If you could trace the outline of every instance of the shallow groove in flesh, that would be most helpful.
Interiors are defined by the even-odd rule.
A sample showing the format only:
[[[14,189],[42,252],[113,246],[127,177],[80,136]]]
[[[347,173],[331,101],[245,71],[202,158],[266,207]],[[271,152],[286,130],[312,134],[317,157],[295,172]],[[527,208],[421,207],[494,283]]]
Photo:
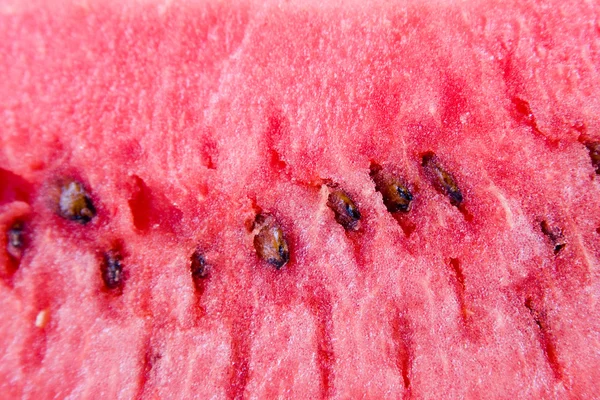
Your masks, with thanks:
[[[274,171],[281,172],[285,171],[287,164],[277,148],[278,143],[282,140],[282,136],[287,130],[288,121],[285,118],[278,110],[268,117],[268,125],[265,134],[267,145],[267,152],[270,166],[272,167]]]
[[[156,362],[161,358],[160,354],[156,353],[155,349],[153,348],[152,339],[148,338],[144,346],[144,349],[142,365],[143,365],[139,379],[139,383],[138,394],[135,398],[142,399],[150,395],[146,391],[148,387],[151,387],[152,373],[154,367]]]
[[[453,279],[455,283],[455,291],[460,310],[460,315],[463,323],[466,323],[468,318],[468,313],[467,308],[465,302],[465,281],[464,276],[460,262],[459,258],[451,258],[449,263],[453,274]]]
[[[243,399],[249,376],[250,346],[250,321],[241,314],[233,323],[231,349],[231,364],[230,379],[227,394],[228,398],[234,400]]]
[[[530,105],[528,101],[524,100],[517,96],[515,96],[510,100],[514,106],[517,113],[519,122],[520,122],[530,127],[535,134],[543,135],[541,131],[539,130],[535,116],[532,111]]]
[[[317,359],[317,365],[321,378],[321,384],[320,386],[322,399],[327,399],[332,397],[335,391],[334,384],[334,371],[335,357],[331,335],[333,328],[331,295],[323,286],[318,286],[308,291],[314,295],[307,299],[307,303],[315,319],[316,327],[316,337],[317,347],[316,351]]]
[[[47,348],[47,334],[46,329],[35,328],[30,334],[26,342],[28,344],[23,347],[21,354],[23,366],[26,371],[30,370],[33,371],[40,367],[45,357]]]
[[[538,339],[543,352],[556,379],[562,381],[563,373],[562,367],[559,361],[556,347],[549,328],[546,313],[538,307],[536,305],[532,298],[527,298],[525,301],[525,306],[533,318],[538,331]]]
[[[396,357],[396,365],[400,373],[403,385],[406,390],[404,398],[410,398],[411,381],[410,380],[410,372],[412,365],[412,348],[408,323],[407,319],[398,314],[392,321],[391,325],[392,333],[392,340],[395,345]]]

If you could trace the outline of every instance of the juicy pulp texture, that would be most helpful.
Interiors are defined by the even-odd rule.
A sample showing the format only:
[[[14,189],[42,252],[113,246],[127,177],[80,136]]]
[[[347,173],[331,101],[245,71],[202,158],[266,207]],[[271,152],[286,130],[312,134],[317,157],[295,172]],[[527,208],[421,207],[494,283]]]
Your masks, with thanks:
[[[66,1],[0,2],[0,226],[8,251],[0,250],[0,393],[9,398],[475,398],[594,398],[600,390],[600,186],[585,140],[600,140],[600,8],[593,2],[478,1],[456,4],[444,2],[246,2]],[[270,213],[279,222],[289,247],[289,262],[279,270],[257,257],[252,226],[259,212]],[[96,215],[87,223],[64,219],[56,211],[56,184],[65,179],[79,182],[91,198]],[[372,162],[394,171],[411,188],[410,212],[390,214],[370,175]],[[333,186],[344,190],[360,210],[360,229],[345,231],[326,204]],[[464,197],[456,208],[423,167],[423,157],[432,151]],[[102,271],[108,254],[117,254],[122,270],[117,290],[107,287]],[[8,236],[16,221],[23,224],[22,256],[10,256]],[[191,271],[196,250],[203,256],[202,273]],[[555,255],[557,237],[567,243]]]

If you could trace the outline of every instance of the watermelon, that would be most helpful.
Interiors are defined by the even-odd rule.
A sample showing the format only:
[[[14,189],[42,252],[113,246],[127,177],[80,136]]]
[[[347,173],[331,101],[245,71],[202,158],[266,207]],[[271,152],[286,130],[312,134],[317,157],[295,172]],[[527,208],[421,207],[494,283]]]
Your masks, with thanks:
[[[3,399],[167,398],[508,399],[592,399],[600,394],[600,8],[596,2],[488,0],[395,2],[389,1],[121,1],[1,0],[0,7],[0,389]]]

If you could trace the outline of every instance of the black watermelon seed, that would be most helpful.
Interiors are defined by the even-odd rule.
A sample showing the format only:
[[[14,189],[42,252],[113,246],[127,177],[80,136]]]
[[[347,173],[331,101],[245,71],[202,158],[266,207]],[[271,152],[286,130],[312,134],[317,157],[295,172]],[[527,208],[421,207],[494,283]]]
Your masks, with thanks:
[[[340,189],[333,189],[328,196],[327,206],[334,212],[336,221],[348,231],[357,230],[359,226],[359,222],[361,218],[361,214],[357,206],[347,193]]]
[[[25,245],[25,241],[24,224],[20,221],[15,221],[7,232],[7,251],[9,255],[13,260],[18,261],[21,259],[22,255]]]
[[[449,198],[451,204],[457,207],[460,207],[463,201],[463,196],[452,174],[445,169],[439,162],[436,155],[430,151],[422,155],[422,165],[426,173],[436,190]]]
[[[595,169],[597,174],[600,174],[600,142],[598,141],[589,141],[585,143],[587,149],[588,149],[592,164]]]
[[[58,203],[58,212],[61,217],[84,224],[89,223],[96,214],[95,208],[89,195],[82,184],[76,181],[68,181],[61,185],[60,190],[60,195]]]
[[[265,214],[260,214],[256,216],[255,225],[258,229],[258,233],[255,235],[253,243],[257,254],[260,258],[278,269],[282,268],[289,260],[289,248],[282,229],[277,221],[271,215]]]
[[[566,246],[566,242],[562,233],[562,229],[555,227],[551,227],[545,219],[540,225],[542,233],[550,239],[554,246],[554,253],[557,254]]]
[[[119,251],[114,249],[108,251],[103,255],[103,259],[101,265],[101,272],[102,278],[106,287],[111,290],[116,289],[122,286],[123,282],[123,274],[122,257]]]
[[[413,198],[412,194],[407,186],[395,175],[385,170],[380,166],[376,164],[371,164],[370,175],[376,186],[376,190],[382,194],[384,204],[389,212],[393,213],[398,212],[406,212],[410,211],[411,205]]]
[[[191,257],[191,271],[192,277],[195,281],[205,279],[208,277],[208,270],[206,260],[203,254],[200,249],[196,249]]]

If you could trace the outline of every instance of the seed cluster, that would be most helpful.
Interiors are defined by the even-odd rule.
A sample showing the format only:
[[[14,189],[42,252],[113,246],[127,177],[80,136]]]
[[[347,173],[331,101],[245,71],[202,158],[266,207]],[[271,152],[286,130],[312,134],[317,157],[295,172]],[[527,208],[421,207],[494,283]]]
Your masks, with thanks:
[[[253,223],[253,244],[257,257],[279,270],[290,261],[290,250],[286,236],[280,222],[272,215],[262,211],[257,213]],[[390,213],[406,214],[410,212],[414,201],[413,186],[393,170],[373,162],[370,167],[369,174],[375,185],[375,189],[381,194],[384,205]],[[94,219],[97,213],[91,197],[81,182],[74,180],[67,180],[56,186],[58,195],[55,201],[55,211],[62,218],[85,225]],[[435,189],[448,198],[451,204],[461,209],[464,199],[463,195],[453,174],[445,168],[434,152],[430,151],[421,154],[421,164],[424,174]],[[327,207],[333,212],[334,219],[348,232],[360,230],[361,213],[357,204],[350,194],[335,183],[328,183]],[[121,288],[124,282],[123,257],[119,249],[112,248],[102,254],[100,266],[101,277],[105,287],[110,290]],[[18,261],[21,259],[26,243],[23,221],[15,221],[6,232],[6,250],[11,259]],[[190,272],[193,280],[199,287],[209,276],[210,270],[203,251],[198,247],[190,256]],[[561,229],[551,225],[545,220],[540,223],[541,232],[554,244],[554,253],[557,254],[567,245]],[[585,142],[594,166],[600,173],[600,142]]]

